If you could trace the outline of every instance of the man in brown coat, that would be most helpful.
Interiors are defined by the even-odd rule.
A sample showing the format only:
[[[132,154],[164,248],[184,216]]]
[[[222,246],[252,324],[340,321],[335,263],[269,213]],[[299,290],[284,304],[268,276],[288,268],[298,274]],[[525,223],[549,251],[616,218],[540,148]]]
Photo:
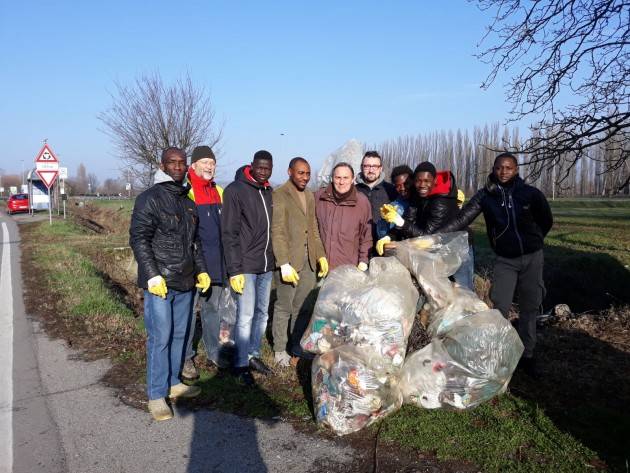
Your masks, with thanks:
[[[289,366],[291,355],[301,355],[299,341],[311,315],[304,310],[304,302],[316,286],[316,269],[319,264],[318,277],[324,277],[328,271],[328,265],[316,221],[314,196],[306,187],[310,179],[311,172],[309,163],[301,157],[291,159],[288,170],[289,180],[273,192],[272,244],[276,263],[280,271],[273,272],[277,291],[277,299],[274,306],[272,329],[276,364],[283,366]]]
[[[319,190],[316,194],[316,211],[321,238],[330,264],[330,269],[346,264],[356,265],[358,269],[365,271],[368,267],[368,253],[372,245],[372,211],[368,198],[356,189],[353,183],[354,177],[354,170],[348,163],[342,162],[333,167],[332,182],[327,188]]]

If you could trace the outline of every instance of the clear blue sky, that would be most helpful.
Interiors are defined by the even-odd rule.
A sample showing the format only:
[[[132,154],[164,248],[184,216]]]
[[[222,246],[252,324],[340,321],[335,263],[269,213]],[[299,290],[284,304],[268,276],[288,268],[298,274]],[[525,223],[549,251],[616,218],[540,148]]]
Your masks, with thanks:
[[[168,81],[188,72],[195,83],[209,89],[218,120],[225,121],[219,177],[225,180],[258,149],[268,149],[275,156],[274,181],[284,181],[287,160],[296,155],[306,156],[317,170],[325,157],[352,137],[371,144],[402,135],[445,129],[465,128],[506,119],[509,106],[505,102],[500,81],[487,92],[478,88],[489,68],[472,56],[490,18],[465,0],[442,2],[232,2],[198,1],[176,2],[113,2],[50,1],[4,2],[0,8],[0,53],[2,60],[0,114],[1,168],[8,172],[19,172],[22,159],[28,166],[46,138],[72,176],[80,162],[102,179],[118,176],[114,147],[96,117],[110,105],[114,81],[131,82],[137,75],[158,70]]]

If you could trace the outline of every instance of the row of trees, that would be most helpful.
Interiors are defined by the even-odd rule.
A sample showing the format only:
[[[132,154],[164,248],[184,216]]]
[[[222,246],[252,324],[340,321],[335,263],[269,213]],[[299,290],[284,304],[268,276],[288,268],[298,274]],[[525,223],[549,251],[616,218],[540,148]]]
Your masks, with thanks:
[[[628,194],[627,176],[629,172],[627,161],[620,166],[615,166],[622,148],[630,143],[621,144],[612,139],[590,148],[577,159],[574,152],[568,151],[551,159],[545,159],[544,149],[530,154],[519,154],[523,141],[517,128],[502,127],[499,122],[470,130],[443,131],[399,137],[375,146],[383,157],[385,167],[390,169],[398,164],[407,164],[413,168],[421,161],[429,160],[439,168],[452,170],[460,187],[468,194],[483,186],[492,166],[494,159],[498,151],[511,151],[518,155],[522,164],[520,174],[549,195],[577,196],[612,195],[622,192]],[[536,129],[533,134],[541,134]]]

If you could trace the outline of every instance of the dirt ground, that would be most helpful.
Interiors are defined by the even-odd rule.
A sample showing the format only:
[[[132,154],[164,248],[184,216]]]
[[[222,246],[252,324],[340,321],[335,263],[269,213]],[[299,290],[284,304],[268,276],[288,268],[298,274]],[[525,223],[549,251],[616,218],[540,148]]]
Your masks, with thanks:
[[[625,422],[615,423],[616,412],[626,412],[630,399],[630,307],[622,307],[599,313],[571,314],[561,317],[550,317],[539,329],[538,352],[540,379],[533,380],[517,371],[509,389],[519,396],[536,401],[560,428],[570,433],[598,453],[607,452],[608,456],[623,458],[623,452],[607,444],[604,432],[612,430],[611,435],[620,435],[630,439],[630,426]],[[38,277],[28,251],[23,251],[23,269],[26,307],[29,313],[39,315],[50,335],[66,339],[68,343],[84,351],[86,358],[107,356],[116,360],[122,353],[133,350],[144,353],[144,337],[103,337],[88,328],[83,321],[59,317],[54,294],[38,290]],[[477,471],[476,466],[461,462],[439,462],[429,455],[401,450],[394,446],[378,443],[378,432],[367,436],[363,433],[348,436],[336,441],[347,443],[367,453],[350,471],[410,472],[435,472]],[[145,407],[144,388],[137,383],[144,368],[142,359],[132,357],[114,366],[104,381],[120,390],[121,400],[140,408]],[[127,294],[128,304],[141,316],[141,297],[127,276],[117,279],[115,272],[107,271],[112,287]],[[288,419],[299,428],[317,435],[329,435],[316,429],[311,419],[293,419]],[[120,231],[115,221],[108,228],[102,221],[112,221],[107,211],[97,217],[102,231]],[[308,369],[301,365],[296,376],[303,381],[308,378]],[[338,471],[333,463],[321,466],[321,471]],[[274,379],[264,381],[264,388],[274,390]],[[189,406],[193,409],[214,406],[193,403]],[[93,213],[79,218],[95,220]],[[100,260],[100,265],[106,270],[108,263]],[[602,465],[592,465],[597,468],[606,468]]]

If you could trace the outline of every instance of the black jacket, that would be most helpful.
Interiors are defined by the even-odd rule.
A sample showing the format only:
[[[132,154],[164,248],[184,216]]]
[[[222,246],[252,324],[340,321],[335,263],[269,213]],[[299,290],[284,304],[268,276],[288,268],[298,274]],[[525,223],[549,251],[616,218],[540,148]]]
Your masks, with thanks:
[[[553,224],[553,219],[550,207],[543,193],[535,187],[526,184],[518,175],[509,183],[505,185],[500,185],[492,173],[488,179],[485,187],[478,191],[462,209],[459,214],[452,222],[441,228],[439,232],[450,232],[459,230],[467,226],[483,211],[489,240],[494,252],[502,257],[512,258],[537,251],[543,248],[543,241]]]
[[[159,275],[165,278],[167,288],[186,292],[195,286],[196,275],[206,270],[197,235],[198,218],[194,202],[187,198],[189,187],[178,184],[162,171],[157,171],[156,176],[156,183],[138,196],[135,202],[130,225],[130,244],[138,265],[138,286],[147,290],[147,280]]]
[[[458,212],[457,201],[457,189],[453,174],[449,171],[440,171],[436,177],[437,181],[431,195],[424,198],[417,195],[414,188],[410,206],[403,215],[404,225],[400,228],[396,228],[391,231],[393,239],[403,239],[436,233],[444,225],[456,216]]]
[[[382,205],[387,204],[395,200],[399,196],[394,186],[391,183],[384,181],[382,175],[377,183],[377,184],[372,187],[368,186],[363,180],[363,176],[360,172],[356,178],[356,188],[367,197],[370,203],[373,217],[372,222],[372,233],[373,241],[378,241],[378,236],[376,233],[377,222],[382,219],[380,212]]]
[[[223,207],[221,217],[221,224],[222,240],[228,276],[232,276],[240,274],[260,274],[275,269],[275,263],[271,239],[272,207],[272,186],[259,184],[245,176],[249,171],[249,166],[244,166],[236,172],[235,181],[228,185],[223,194]]]

